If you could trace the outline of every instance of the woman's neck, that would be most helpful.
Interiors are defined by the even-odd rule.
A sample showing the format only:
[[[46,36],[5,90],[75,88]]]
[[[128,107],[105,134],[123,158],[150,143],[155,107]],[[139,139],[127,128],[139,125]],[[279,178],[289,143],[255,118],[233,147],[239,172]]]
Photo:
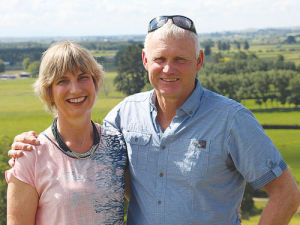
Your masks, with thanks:
[[[93,126],[91,122],[91,118],[89,117],[84,118],[70,119],[58,117],[57,124],[57,129],[63,141],[67,146],[70,149],[75,152],[80,153],[84,153],[88,151],[93,145],[94,135],[94,131]]]

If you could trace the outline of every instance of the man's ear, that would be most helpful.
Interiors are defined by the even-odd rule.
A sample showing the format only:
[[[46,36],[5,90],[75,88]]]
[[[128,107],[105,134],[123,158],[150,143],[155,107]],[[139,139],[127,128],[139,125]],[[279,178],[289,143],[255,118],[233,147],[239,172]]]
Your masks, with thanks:
[[[198,73],[201,69],[203,65],[204,61],[204,54],[203,50],[200,50],[199,55],[197,59],[197,71]]]
[[[142,57],[144,67],[148,72],[148,67],[147,62],[148,64],[147,59],[147,58],[145,50],[143,48]]]

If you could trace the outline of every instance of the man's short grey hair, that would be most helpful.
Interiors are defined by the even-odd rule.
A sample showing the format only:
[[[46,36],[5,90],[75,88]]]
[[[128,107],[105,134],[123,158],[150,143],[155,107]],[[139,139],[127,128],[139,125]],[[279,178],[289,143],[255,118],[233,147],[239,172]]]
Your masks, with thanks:
[[[147,34],[147,35],[144,42],[144,51],[147,52],[147,48],[149,40],[154,34],[159,35],[159,38],[166,39],[164,38],[173,37],[180,37],[188,34],[189,35],[194,39],[195,45],[196,58],[198,58],[201,48],[199,38],[199,36],[193,32],[186,30],[177,26],[171,22],[171,20],[168,21],[168,22],[161,27],[154,31]]]

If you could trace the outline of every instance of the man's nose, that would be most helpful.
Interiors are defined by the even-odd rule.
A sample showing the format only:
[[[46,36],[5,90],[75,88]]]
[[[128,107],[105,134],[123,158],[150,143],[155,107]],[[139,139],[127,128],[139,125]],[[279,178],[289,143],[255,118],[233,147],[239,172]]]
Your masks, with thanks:
[[[170,62],[167,62],[164,66],[163,71],[164,73],[169,74],[173,73],[174,72],[174,68]]]

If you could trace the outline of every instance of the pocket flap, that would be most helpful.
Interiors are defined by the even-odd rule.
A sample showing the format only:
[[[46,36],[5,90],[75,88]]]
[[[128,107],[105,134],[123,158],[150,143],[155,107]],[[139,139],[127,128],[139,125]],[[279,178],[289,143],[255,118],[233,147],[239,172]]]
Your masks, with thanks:
[[[132,144],[140,145],[144,146],[148,144],[150,140],[151,136],[151,134],[149,134],[134,132],[129,131],[124,134],[126,141]]]

